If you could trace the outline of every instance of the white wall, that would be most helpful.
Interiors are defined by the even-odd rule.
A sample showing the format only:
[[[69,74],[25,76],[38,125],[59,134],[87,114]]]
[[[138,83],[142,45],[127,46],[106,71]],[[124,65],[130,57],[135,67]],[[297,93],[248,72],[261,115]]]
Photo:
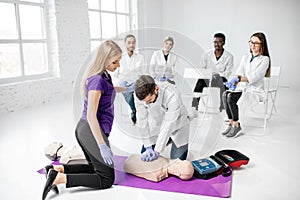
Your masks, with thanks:
[[[248,46],[247,42],[251,34],[258,31],[264,32],[267,37],[272,64],[282,66],[282,76],[280,85],[293,87],[300,84],[298,77],[300,70],[297,60],[298,56],[298,34],[300,31],[300,1],[296,0],[254,0],[250,1],[232,0],[184,0],[153,0],[149,1],[145,0],[139,0],[139,7],[140,9],[139,16],[144,19],[139,21],[140,28],[145,27],[159,27],[163,29],[168,29],[180,32],[193,40],[205,49],[212,48],[213,33],[222,32],[227,36],[225,48],[233,53],[235,61],[235,68],[239,65],[242,55],[248,51]],[[186,54],[199,54],[191,49],[185,49]]]

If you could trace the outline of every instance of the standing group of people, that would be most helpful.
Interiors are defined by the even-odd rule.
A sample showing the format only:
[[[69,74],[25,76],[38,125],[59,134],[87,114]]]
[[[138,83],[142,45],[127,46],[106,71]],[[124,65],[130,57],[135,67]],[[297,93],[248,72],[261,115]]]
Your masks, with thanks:
[[[150,75],[146,75],[144,57],[135,51],[136,39],[133,35],[126,35],[125,40],[126,52],[122,53],[121,49],[113,40],[107,40],[99,46],[96,57],[92,65],[88,67],[82,79],[82,93],[84,97],[84,108],[82,116],[77,125],[75,132],[76,138],[89,164],[57,165],[49,165],[45,167],[47,179],[44,187],[42,199],[45,199],[50,190],[58,192],[57,184],[64,184],[68,187],[82,186],[99,189],[109,188],[114,182],[114,161],[108,138],[112,129],[114,118],[114,99],[118,91],[123,94],[131,109],[131,121],[137,124],[143,145],[141,149],[141,161],[150,162],[157,159],[167,145],[171,144],[170,159],[178,158],[184,160],[188,157],[189,123],[192,118],[183,103],[174,81],[174,71],[176,64],[176,55],[171,52],[174,42],[173,38],[168,37],[164,40],[162,49],[153,53],[148,71]],[[214,50],[209,51],[204,55],[201,67],[214,69],[212,79],[218,87],[223,88],[222,93],[223,104],[219,109],[225,108],[230,124],[223,134],[229,137],[236,136],[241,129],[238,120],[238,109],[237,102],[243,92],[238,90],[240,83],[248,83],[244,86],[251,91],[258,93],[263,90],[263,78],[270,68],[270,63],[266,39],[263,33],[254,33],[249,40],[250,52],[243,58],[234,78],[228,81],[233,69],[233,56],[223,48],[225,41],[225,36],[219,33],[214,35]],[[203,87],[207,86],[207,80],[198,80],[194,91],[202,91]],[[121,80],[119,85],[114,85],[110,73],[113,73]],[[197,107],[197,99],[193,99],[193,106]]]

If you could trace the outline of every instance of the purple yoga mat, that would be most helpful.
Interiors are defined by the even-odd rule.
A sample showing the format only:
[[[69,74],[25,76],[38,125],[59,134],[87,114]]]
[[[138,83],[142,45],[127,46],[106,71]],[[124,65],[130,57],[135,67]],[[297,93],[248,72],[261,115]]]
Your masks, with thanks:
[[[219,197],[230,197],[231,189],[231,185],[232,175],[228,176],[229,177],[224,177],[220,175],[214,178],[207,180],[199,179],[194,177],[190,180],[184,181],[176,177],[172,176],[163,180],[159,182],[155,182],[149,181],[145,179],[131,175],[122,171],[124,162],[126,158],[121,156],[116,156],[115,163],[115,175],[116,173],[115,185],[119,185],[132,187],[139,188],[157,190],[163,191],[185,193],[190,194],[210,196]]]
[[[224,177],[220,175],[214,178],[208,180],[200,179],[194,177],[190,180],[184,181],[176,177],[171,176],[159,182],[154,182],[123,172],[123,166],[124,162],[127,157],[121,156],[114,156],[115,170],[115,185],[118,185],[131,187],[156,190],[171,192],[187,193],[188,194],[201,195],[219,197],[230,197],[231,189],[231,185],[232,175],[228,176],[229,177]],[[44,169],[41,169],[37,171],[42,174]],[[59,161],[55,161],[51,164],[59,164]]]

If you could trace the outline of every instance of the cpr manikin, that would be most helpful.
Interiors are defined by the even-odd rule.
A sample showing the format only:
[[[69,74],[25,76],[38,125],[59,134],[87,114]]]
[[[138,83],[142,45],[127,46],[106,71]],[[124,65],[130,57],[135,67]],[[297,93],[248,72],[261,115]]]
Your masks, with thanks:
[[[124,171],[139,177],[144,178],[151,181],[158,182],[168,177],[170,175],[168,174],[174,175],[178,177],[183,180],[188,180],[193,177],[194,170],[193,166],[190,161],[177,159],[173,159],[171,160],[160,156],[155,160],[151,162],[145,162],[141,160],[140,155],[136,154],[132,154],[134,155],[131,155],[125,160],[124,165]]]
[[[190,161],[177,159],[168,159],[164,157],[160,156],[155,160],[151,162],[146,162],[142,161],[139,154],[133,154],[126,159],[124,163],[124,171],[131,174],[151,181],[158,182],[166,178],[171,174],[176,176],[183,180],[188,180],[193,176],[194,170],[193,166]],[[51,160],[59,160],[61,164],[73,164],[84,163],[88,161],[86,161],[83,153],[78,145],[75,145],[69,148],[65,147],[59,142],[53,142],[45,147],[45,155]]]
[[[58,142],[52,142],[52,143],[46,146],[44,150],[46,157],[53,161],[59,159],[60,163],[63,164],[71,164],[84,163],[87,161],[86,160],[82,151],[78,144],[68,148],[63,146],[62,143]]]

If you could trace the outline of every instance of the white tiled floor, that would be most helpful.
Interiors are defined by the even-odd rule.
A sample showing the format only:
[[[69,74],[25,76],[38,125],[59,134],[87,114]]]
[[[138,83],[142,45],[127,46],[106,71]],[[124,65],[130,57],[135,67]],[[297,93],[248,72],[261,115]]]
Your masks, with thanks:
[[[197,124],[194,119],[192,126],[192,136],[197,134],[191,148],[190,158],[212,154],[222,149],[230,148],[239,150],[250,158],[249,164],[233,172],[231,199],[242,200],[273,199],[300,199],[300,177],[299,173],[300,163],[298,154],[300,149],[300,136],[299,132],[300,124],[300,110],[299,95],[296,88],[280,88],[277,100],[277,112],[268,123],[267,133],[261,136],[263,129],[244,126],[243,135],[234,139],[226,139],[220,136],[219,132],[223,123],[214,123],[222,120],[225,116],[219,115],[205,119],[215,121],[208,134],[203,130],[194,131]],[[35,172],[50,162],[44,155],[44,147],[53,141],[61,141],[65,146],[76,145],[74,133],[75,123],[71,101],[63,101],[35,107],[12,113],[1,115],[0,120],[0,200],[40,199],[45,181],[44,177]],[[60,195],[49,194],[48,199],[62,199],[66,200],[77,199],[135,199],[139,200],[158,199],[184,199],[188,200],[201,199],[217,199],[210,197],[139,189],[119,186],[115,186],[107,190],[92,190],[81,188],[66,189],[64,185],[59,185]],[[114,146],[114,154],[120,153],[125,154],[138,152],[140,145],[139,140],[133,137],[136,129],[131,127],[123,128],[129,132],[122,136],[118,130],[119,124],[115,123],[114,130],[110,139]],[[120,116],[127,120],[126,116]]]

